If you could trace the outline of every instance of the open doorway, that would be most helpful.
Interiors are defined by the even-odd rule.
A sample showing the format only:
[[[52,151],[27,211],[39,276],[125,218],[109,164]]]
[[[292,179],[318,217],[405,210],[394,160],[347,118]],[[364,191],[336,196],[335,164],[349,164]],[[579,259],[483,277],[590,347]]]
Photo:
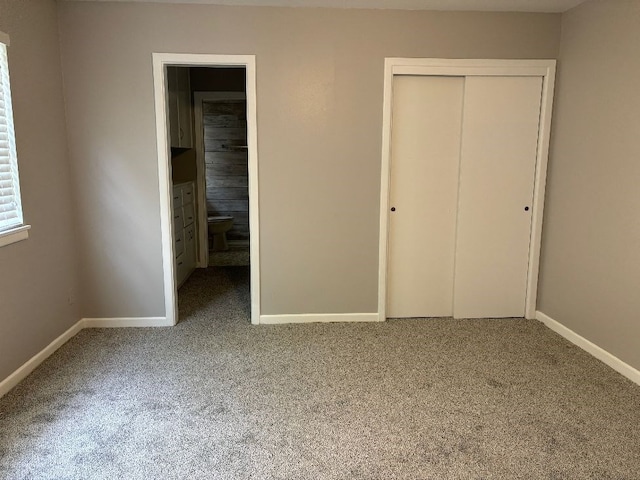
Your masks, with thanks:
[[[250,318],[252,323],[259,323],[259,233],[255,56],[239,56],[167,54],[153,54],[159,169],[160,200],[166,313],[168,324],[178,323],[178,298],[180,286],[187,285],[194,269],[242,269],[249,273],[250,299]]]
[[[193,93],[194,107],[195,145],[198,170],[199,190],[204,194],[199,203],[207,208],[201,209],[201,225],[207,223],[208,229],[200,229],[200,239],[202,266],[250,266],[250,240],[247,127],[246,116],[246,97],[244,69],[225,69],[191,68],[191,73]]]

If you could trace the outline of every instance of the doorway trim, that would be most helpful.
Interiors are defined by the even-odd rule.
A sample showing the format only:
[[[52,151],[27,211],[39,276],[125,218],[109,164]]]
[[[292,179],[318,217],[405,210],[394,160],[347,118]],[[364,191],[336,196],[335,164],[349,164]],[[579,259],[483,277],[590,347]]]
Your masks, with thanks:
[[[168,133],[168,107],[166,66],[203,67],[245,67],[246,81],[247,116],[247,134],[249,181],[250,271],[251,324],[259,324],[260,310],[259,207],[257,129],[256,62],[255,55],[184,54],[176,53],[152,53],[157,145],[161,230],[165,307],[167,323],[174,326],[178,321],[177,302],[177,288],[175,276],[172,211],[173,205],[170,159],[170,143]]]
[[[556,63],[556,60],[509,60],[475,59],[395,58],[385,58],[384,72],[381,184],[380,208],[378,294],[378,312],[380,321],[386,321],[387,278],[388,266],[389,201],[390,183],[393,88],[393,78],[397,75],[448,76],[542,76],[543,82],[532,209],[532,216],[525,307],[525,318],[536,319],[537,287],[542,230],[542,223],[545,193]]]

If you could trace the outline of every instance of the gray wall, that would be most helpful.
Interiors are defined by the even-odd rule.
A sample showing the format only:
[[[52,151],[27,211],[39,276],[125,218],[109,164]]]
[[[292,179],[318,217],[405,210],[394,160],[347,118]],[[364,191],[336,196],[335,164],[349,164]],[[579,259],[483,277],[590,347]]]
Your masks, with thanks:
[[[640,158],[640,96],[637,91],[640,74],[640,1],[591,1],[563,15],[561,48],[543,238],[539,301],[540,310],[636,368],[640,368]]]
[[[78,295],[76,288],[76,265],[73,217],[70,189],[70,177],[67,152],[56,4],[53,0],[26,1],[22,0],[0,0],[0,30],[10,35],[11,43],[8,53],[11,80],[17,147],[25,221],[33,226],[28,240],[0,248],[0,382],[79,319],[78,305],[74,303]]]
[[[85,288],[84,316],[105,317],[164,315],[157,164],[151,52],[257,54],[258,138],[260,180],[262,314],[375,312],[377,308],[378,240],[383,74],[383,59],[387,56],[500,58],[556,58],[559,44],[560,16],[552,14],[525,14],[269,8],[192,5],[60,2],[59,10],[71,161],[77,180],[82,281]]]

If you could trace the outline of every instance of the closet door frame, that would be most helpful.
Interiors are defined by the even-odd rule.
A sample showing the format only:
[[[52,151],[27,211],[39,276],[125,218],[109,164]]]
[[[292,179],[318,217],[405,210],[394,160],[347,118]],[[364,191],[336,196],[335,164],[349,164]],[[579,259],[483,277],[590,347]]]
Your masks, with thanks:
[[[387,280],[389,245],[389,203],[391,163],[391,140],[392,128],[391,123],[393,99],[393,76],[408,75],[435,76],[530,76],[541,77],[543,81],[533,197],[531,231],[526,292],[525,315],[526,319],[535,319],[540,252],[550,133],[556,64],[556,60],[511,60],[465,59],[403,58],[385,58],[384,73],[381,184],[380,209],[378,306],[379,321],[386,321]]]

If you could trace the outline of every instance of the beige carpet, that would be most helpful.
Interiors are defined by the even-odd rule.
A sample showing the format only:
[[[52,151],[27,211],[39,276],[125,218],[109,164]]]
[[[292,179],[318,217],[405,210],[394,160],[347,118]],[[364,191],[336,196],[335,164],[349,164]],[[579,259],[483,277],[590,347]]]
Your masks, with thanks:
[[[182,322],[174,328],[85,330],[58,351],[17,388],[0,401],[0,479],[557,479],[640,479],[640,388],[535,321],[511,320],[464,321],[415,319],[373,324],[337,324],[249,326],[248,268],[220,268],[196,272],[181,291],[180,306]]]

